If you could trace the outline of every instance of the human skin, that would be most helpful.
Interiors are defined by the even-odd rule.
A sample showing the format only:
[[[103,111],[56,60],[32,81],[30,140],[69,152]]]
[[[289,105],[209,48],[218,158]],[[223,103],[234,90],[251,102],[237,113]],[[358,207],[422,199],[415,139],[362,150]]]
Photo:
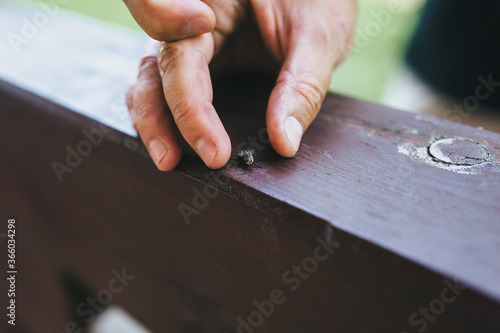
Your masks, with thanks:
[[[318,113],[329,86],[332,72],[345,56],[353,40],[357,0],[123,0],[138,23],[152,38],[161,42],[151,45],[141,62],[136,82],[130,86],[127,92],[127,102],[133,124],[150,153],[157,167],[163,171],[171,170],[180,162],[182,151],[178,131],[209,167],[215,169],[222,167],[228,162],[231,152],[230,140],[212,104],[213,91],[210,77],[222,73],[240,72],[245,70],[274,72],[278,74],[276,83],[269,100],[266,116],[266,124],[270,141],[276,152],[285,157],[293,157],[297,152],[303,134]]]

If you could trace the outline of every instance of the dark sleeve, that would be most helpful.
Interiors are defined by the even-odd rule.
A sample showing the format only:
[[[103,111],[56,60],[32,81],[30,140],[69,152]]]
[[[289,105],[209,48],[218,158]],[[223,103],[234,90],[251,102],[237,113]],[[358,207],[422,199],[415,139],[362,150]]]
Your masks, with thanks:
[[[500,0],[428,0],[413,40],[407,54],[407,61],[411,68],[426,82],[442,93],[461,99],[475,95],[478,84],[484,84],[480,77],[489,83],[489,90],[491,94],[480,102],[500,109]]]

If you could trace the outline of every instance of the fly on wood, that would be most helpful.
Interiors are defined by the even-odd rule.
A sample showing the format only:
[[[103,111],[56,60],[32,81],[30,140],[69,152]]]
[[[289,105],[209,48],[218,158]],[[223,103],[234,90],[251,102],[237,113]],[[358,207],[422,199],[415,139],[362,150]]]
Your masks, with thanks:
[[[238,158],[232,160],[237,160],[244,169],[247,170],[251,169],[253,167],[261,168],[260,166],[256,165],[254,156],[255,150],[256,149],[246,149],[239,152],[238,153]]]

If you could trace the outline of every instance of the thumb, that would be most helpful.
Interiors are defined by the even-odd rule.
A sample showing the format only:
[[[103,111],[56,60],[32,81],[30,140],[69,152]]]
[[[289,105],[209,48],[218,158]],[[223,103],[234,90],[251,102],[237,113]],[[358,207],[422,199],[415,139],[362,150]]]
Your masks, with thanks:
[[[293,157],[299,148],[302,136],[317,115],[328,89],[334,66],[340,57],[328,50],[328,45],[333,45],[324,41],[317,43],[321,38],[310,39],[305,36],[291,42],[288,54],[286,54],[284,63],[278,78],[277,83],[271,94],[268,106],[266,121],[271,143],[276,152],[285,157]]]
[[[202,1],[198,0],[123,0],[134,18],[144,31],[154,39],[161,41],[172,41],[195,36],[212,31],[214,29],[216,20],[215,15],[211,8]]]

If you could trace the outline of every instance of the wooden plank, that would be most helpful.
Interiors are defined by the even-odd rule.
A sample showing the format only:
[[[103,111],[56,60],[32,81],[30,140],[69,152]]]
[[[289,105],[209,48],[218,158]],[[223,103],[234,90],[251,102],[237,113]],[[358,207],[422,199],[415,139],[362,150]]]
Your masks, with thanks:
[[[105,142],[63,183],[55,185],[50,163],[59,153],[57,147],[61,141],[73,147],[81,141],[81,131],[87,127],[46,115],[40,108],[26,107],[26,98],[18,99],[13,105],[13,97],[3,97],[1,102],[11,110],[4,117],[10,124],[21,123],[26,119],[33,119],[24,125],[33,135],[18,144],[27,150],[31,145],[31,153],[18,156],[18,150],[8,144],[1,147],[7,158],[13,162],[0,173],[4,178],[24,179],[26,183],[19,188],[33,195],[32,199],[16,203],[17,198],[2,197],[2,202],[15,212],[18,219],[50,228],[52,235],[44,239],[55,247],[54,254],[62,259],[48,258],[47,266],[60,273],[61,265],[82,278],[95,290],[103,289],[112,267],[129,267],[137,278],[137,284],[118,296],[120,303],[155,332],[185,325],[201,328],[212,327],[235,332],[238,317],[246,317],[256,309],[252,302],[265,300],[274,289],[284,290],[289,301],[277,307],[276,314],[267,319],[259,330],[298,332],[309,330],[324,331],[335,330],[383,331],[408,328],[408,316],[438,297],[445,287],[444,278],[395,254],[335,228],[318,229],[316,225],[322,221],[312,217],[298,225],[230,195],[223,193],[213,199],[197,220],[187,227],[177,212],[178,204],[192,200],[194,187],[203,192],[204,183],[176,172],[165,174],[156,171],[149,160],[113,142]],[[466,332],[479,327],[487,332],[498,328],[498,305],[469,290],[448,308],[428,330],[434,332],[451,330]],[[318,236],[340,243],[340,247],[295,291],[291,292],[292,283],[283,277],[284,273],[314,254]],[[154,279],[163,280],[163,284],[154,288],[155,294],[167,297],[170,305],[153,298],[146,298],[154,307],[182,308],[185,314],[174,318],[153,316],[146,307],[137,307],[135,294],[151,295]],[[172,288],[183,291],[183,301],[172,300]],[[23,212],[37,211],[37,218],[30,220]],[[48,131],[53,134],[43,140],[33,141]],[[51,106],[52,112],[61,109]]]
[[[165,331],[174,326],[179,331],[236,331],[239,317],[247,319],[256,309],[252,302],[269,299],[272,291],[279,288],[287,298],[257,330],[264,332],[340,331],[344,332],[413,331],[422,326],[409,324],[410,315],[438,298],[454,277],[470,286],[433,321],[427,320],[429,332],[498,331],[500,288],[498,205],[500,135],[425,116],[409,114],[335,95],[329,95],[317,120],[304,137],[302,148],[295,159],[282,159],[274,153],[262,134],[266,101],[272,83],[261,77],[227,78],[215,84],[215,104],[232,139],[233,148],[252,141],[262,168],[246,171],[231,165],[215,172],[207,170],[193,152],[188,150],[179,168],[167,174],[156,171],[137,139],[76,113],[77,95],[66,85],[83,73],[92,73],[87,80],[103,77],[94,88],[103,91],[90,104],[84,104],[85,114],[99,120],[95,110],[107,110],[100,120],[113,119],[119,128],[127,132],[127,119],[113,108],[131,68],[110,68],[71,58],[71,66],[63,59],[53,66],[52,87],[41,90],[47,77],[25,74],[37,71],[38,64],[9,58],[15,66],[0,66],[5,81],[0,84],[0,150],[6,163],[0,165],[0,201],[6,213],[26,223],[25,237],[34,237],[28,226],[37,224],[55,232],[41,241],[49,243],[54,257],[45,259],[53,274],[58,275],[64,267],[82,278],[94,291],[104,287],[111,268],[126,264],[137,272],[137,284],[118,296],[119,302],[154,331]],[[138,40],[116,32],[93,35],[91,40],[77,36],[90,22],[60,19],[46,31],[65,31],[64,48],[73,55],[95,43],[94,56],[113,53],[113,45],[139,45]],[[452,165],[432,159],[427,147],[440,138],[466,138],[456,141],[465,156],[488,150],[487,162],[471,165]],[[67,145],[75,149],[85,138],[81,131],[99,130],[105,137],[60,184],[51,166],[55,160],[64,163]],[[341,245],[304,280],[295,292],[290,289],[293,284],[282,275],[314,254],[319,239]],[[182,204],[192,206],[196,190],[203,193],[207,185],[216,188],[205,207],[187,223],[178,208]],[[134,303],[134,295],[158,309],[162,293],[170,308],[180,310],[179,314],[161,318]],[[52,59],[55,51],[43,47],[43,35],[29,45],[41,61]],[[432,149],[435,157],[449,148],[446,140]],[[138,52],[116,53],[118,57],[134,60]],[[29,194],[21,198],[7,195],[15,190]],[[214,174],[225,184],[214,183]],[[121,84],[107,84],[121,77]]]

